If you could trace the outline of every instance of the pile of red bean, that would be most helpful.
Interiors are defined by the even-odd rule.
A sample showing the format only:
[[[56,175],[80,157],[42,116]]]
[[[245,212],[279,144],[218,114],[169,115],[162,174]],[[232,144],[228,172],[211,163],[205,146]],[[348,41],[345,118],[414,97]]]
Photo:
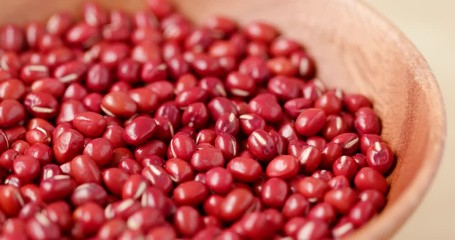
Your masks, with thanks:
[[[366,96],[326,88],[318,78],[313,60],[299,43],[280,34],[276,28],[264,22],[254,22],[241,26],[231,19],[219,16],[211,18],[199,26],[194,26],[166,0],[148,0],[148,9],[129,14],[121,10],[108,11],[93,3],[85,3],[80,21],[67,13],[56,13],[45,22],[31,22],[25,26],[5,25],[0,29],[0,178],[0,239],[179,239],[316,239],[339,238],[362,226],[384,207],[389,186],[385,178],[391,171],[395,161],[393,152],[380,137],[381,124]]]

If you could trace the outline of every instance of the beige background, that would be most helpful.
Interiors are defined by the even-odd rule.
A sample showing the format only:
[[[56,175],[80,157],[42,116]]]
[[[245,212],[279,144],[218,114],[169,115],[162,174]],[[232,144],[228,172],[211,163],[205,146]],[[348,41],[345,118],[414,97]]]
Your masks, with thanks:
[[[455,120],[455,91],[455,0],[366,0],[370,5],[389,19],[409,37],[426,58],[437,78],[444,97],[448,127],[446,147],[443,160],[438,174],[429,192],[418,209],[394,238],[399,240],[404,239],[455,239],[455,162],[453,158],[455,154],[455,132],[452,124]]]

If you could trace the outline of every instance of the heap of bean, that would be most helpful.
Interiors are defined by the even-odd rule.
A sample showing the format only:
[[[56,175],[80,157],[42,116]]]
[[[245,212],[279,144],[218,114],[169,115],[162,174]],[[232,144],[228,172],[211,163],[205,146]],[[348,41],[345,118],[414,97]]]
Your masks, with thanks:
[[[272,25],[258,21],[239,26],[234,20],[220,16],[212,17],[197,27],[165,0],[148,0],[146,9],[130,14],[121,10],[107,10],[93,3],[84,4],[81,19],[64,12],[54,14],[45,22],[31,22],[23,26],[8,24],[0,28],[0,198],[0,239],[173,239],[178,238],[191,239],[316,239],[339,238],[361,227],[384,207],[389,186],[385,178],[391,171],[394,164],[394,154],[380,136],[381,125],[367,97],[326,88],[318,78],[313,60],[299,43],[279,33]]]

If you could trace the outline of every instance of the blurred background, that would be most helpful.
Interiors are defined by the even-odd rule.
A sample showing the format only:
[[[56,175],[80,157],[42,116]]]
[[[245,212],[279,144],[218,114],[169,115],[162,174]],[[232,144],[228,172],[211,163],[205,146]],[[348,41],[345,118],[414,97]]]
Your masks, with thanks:
[[[391,21],[407,35],[425,57],[437,78],[444,98],[447,118],[447,135],[446,148],[440,168],[431,188],[419,208],[410,218],[395,237],[394,239],[455,239],[455,162],[453,158],[455,154],[455,134],[454,130],[455,116],[455,68],[454,64],[455,48],[455,1],[451,0],[418,1],[412,0],[366,0],[371,6]]]

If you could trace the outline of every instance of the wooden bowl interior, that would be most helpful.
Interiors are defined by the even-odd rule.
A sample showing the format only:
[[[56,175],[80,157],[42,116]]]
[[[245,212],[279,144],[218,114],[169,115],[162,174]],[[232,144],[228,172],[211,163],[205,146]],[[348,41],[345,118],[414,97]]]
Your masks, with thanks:
[[[392,147],[398,158],[397,166],[389,179],[392,185],[389,196],[389,202],[385,210],[371,222],[350,237],[361,239],[384,239],[389,237],[398,229],[417,206],[428,187],[438,167],[444,142],[445,130],[445,117],[441,98],[437,84],[424,59],[407,39],[393,26],[363,4],[352,0],[333,1],[329,0],[287,0],[286,3],[272,0],[250,0],[246,1],[218,0],[177,0],[178,7],[196,22],[201,22],[211,15],[219,14],[232,17],[243,23],[253,20],[263,20],[278,26],[283,33],[302,42],[314,57],[318,66],[318,77],[330,87],[338,87],[348,92],[358,92],[366,95],[373,100],[375,109],[382,119],[383,130],[382,136]],[[12,22],[22,24],[30,20],[44,20],[52,13],[63,10],[79,14],[83,0],[62,1],[58,0],[45,0],[41,1],[25,0],[8,1],[0,0],[0,23]],[[144,0],[121,1],[117,0],[101,0],[102,6],[131,10],[143,8]]]

